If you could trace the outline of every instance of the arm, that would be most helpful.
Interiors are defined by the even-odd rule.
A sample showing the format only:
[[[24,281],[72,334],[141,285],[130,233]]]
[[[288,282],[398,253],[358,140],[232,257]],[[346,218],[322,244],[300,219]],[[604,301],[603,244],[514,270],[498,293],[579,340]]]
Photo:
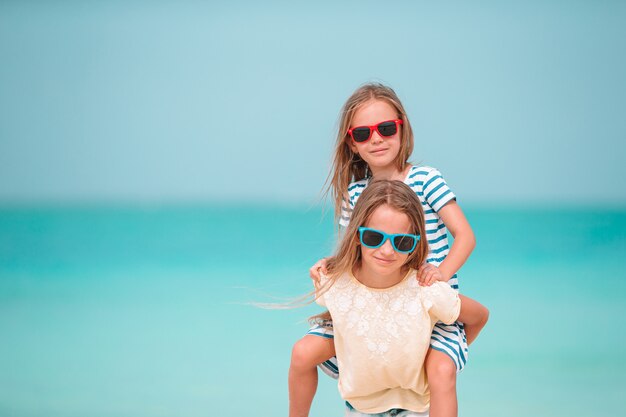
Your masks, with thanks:
[[[454,201],[450,201],[444,207],[440,209],[438,213],[442,220],[453,237],[454,241],[446,258],[438,267],[444,281],[448,281],[464,264],[475,247],[476,242],[474,234],[459,205]]]
[[[468,297],[458,294],[461,301],[461,307],[458,319],[458,321],[464,323],[465,327],[466,336],[468,344],[471,344],[476,338],[488,321],[489,313],[488,309],[476,301]]]
[[[417,278],[420,285],[427,286],[431,285],[437,281],[443,281],[447,282],[461,267],[465,263],[475,246],[475,238],[473,232],[460,207],[453,199],[440,209],[439,214],[449,231],[455,239],[447,256],[438,267],[431,264],[425,263],[419,268]]]

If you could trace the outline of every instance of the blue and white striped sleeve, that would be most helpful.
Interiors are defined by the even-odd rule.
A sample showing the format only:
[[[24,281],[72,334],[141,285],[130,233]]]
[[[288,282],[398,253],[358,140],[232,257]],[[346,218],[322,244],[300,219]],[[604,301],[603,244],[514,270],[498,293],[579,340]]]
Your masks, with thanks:
[[[428,203],[436,213],[449,202],[456,199],[455,195],[448,186],[440,172],[436,168],[431,168],[425,179],[423,187],[424,199]]]

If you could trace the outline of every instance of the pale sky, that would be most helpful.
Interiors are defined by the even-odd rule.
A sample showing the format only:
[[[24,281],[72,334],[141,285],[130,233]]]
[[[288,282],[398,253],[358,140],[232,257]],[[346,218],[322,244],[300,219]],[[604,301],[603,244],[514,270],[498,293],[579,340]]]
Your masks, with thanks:
[[[2,1],[0,11],[0,203],[75,202],[244,202],[308,204],[317,200],[328,171],[338,114],[345,99],[364,81],[383,81],[394,88],[404,103],[415,131],[416,147],[412,160],[439,168],[461,201],[477,204],[543,204],[626,205],[626,24],[626,3],[614,1],[448,2],[341,2],[235,2],[224,7],[193,2],[140,1],[94,2],[65,1],[47,2]]]

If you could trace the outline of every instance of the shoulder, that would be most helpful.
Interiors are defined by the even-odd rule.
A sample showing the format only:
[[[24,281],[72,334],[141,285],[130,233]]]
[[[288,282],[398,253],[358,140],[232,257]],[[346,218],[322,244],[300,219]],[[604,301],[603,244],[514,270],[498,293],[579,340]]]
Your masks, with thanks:
[[[430,177],[434,174],[439,174],[439,171],[435,168],[428,166],[423,165],[421,166],[414,165],[416,166],[412,166],[407,176],[407,180],[406,182],[410,185],[415,184],[413,183],[419,182],[422,184],[425,179]]]
[[[352,206],[356,203],[356,200],[367,186],[369,182],[368,178],[357,181],[351,182],[348,187],[347,191],[348,193],[348,197]]]
[[[444,299],[448,299],[455,298],[457,295],[456,291],[447,283],[438,281],[427,287],[422,287],[422,295],[425,299],[435,303]]]
[[[331,273],[328,275],[321,274],[320,278],[319,287],[315,290],[322,296],[324,304],[327,308],[331,309],[339,303],[344,302],[346,298],[346,294],[350,294],[354,289],[354,285],[348,273],[340,273],[336,275]]]
[[[333,286],[340,282],[350,281],[350,274],[346,272],[343,272],[335,274],[331,273],[325,274],[320,271],[320,277],[319,284],[322,286]]]
[[[455,293],[455,292],[451,287],[450,285],[445,282],[440,281],[436,281],[431,285],[426,287],[422,287],[427,291],[425,292],[434,293]]]
[[[415,177],[423,178],[431,176],[434,174],[440,174],[438,169],[430,166],[424,165],[416,165],[410,168],[409,177],[417,178]]]
[[[406,279],[410,281],[408,282],[413,282],[417,283],[417,270],[415,269],[410,269],[407,274]]]
[[[417,270],[411,268],[407,273],[405,277],[402,282],[402,284],[398,285],[398,288],[402,287],[404,291],[414,291],[419,292],[421,287],[418,282],[417,277]]]
[[[367,186],[369,182],[369,178],[367,178],[360,180],[351,182],[348,187],[348,193],[352,194],[353,193],[358,192]]]
[[[422,195],[422,191],[433,178],[437,177],[441,178],[440,172],[435,168],[428,166],[421,165],[423,166],[412,166],[406,178],[405,183],[411,187],[418,195]]]

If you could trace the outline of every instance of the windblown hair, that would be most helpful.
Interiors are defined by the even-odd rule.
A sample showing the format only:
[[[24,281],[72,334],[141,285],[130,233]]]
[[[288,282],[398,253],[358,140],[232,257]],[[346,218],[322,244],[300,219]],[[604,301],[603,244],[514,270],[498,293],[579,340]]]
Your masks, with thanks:
[[[417,269],[426,261],[428,253],[428,244],[426,235],[424,215],[421,202],[414,191],[407,185],[401,181],[387,180],[373,180],[365,189],[360,196],[352,214],[350,222],[344,233],[334,256],[327,260],[328,279],[322,286],[317,289],[315,296],[317,298],[324,294],[335,282],[339,276],[359,266],[361,262],[361,251],[358,233],[359,227],[366,225],[376,209],[382,206],[386,205],[408,217],[411,227],[409,233],[419,235],[420,239],[414,251],[410,253],[403,267],[407,269]],[[329,314],[326,312],[310,318],[311,322],[320,322],[330,318]]]
[[[351,182],[363,179],[368,175],[368,167],[365,161],[350,148],[350,138],[347,132],[350,128],[355,115],[359,108],[368,102],[380,100],[386,102],[396,110],[398,119],[402,120],[400,132],[401,147],[395,161],[398,170],[403,171],[406,167],[414,145],[414,138],[412,129],[405,110],[400,100],[392,88],[379,83],[369,83],[361,86],[348,98],[341,111],[332,166],[327,180],[324,195],[331,195],[334,203],[335,220],[339,218],[341,211],[341,204],[348,201],[347,189]]]

